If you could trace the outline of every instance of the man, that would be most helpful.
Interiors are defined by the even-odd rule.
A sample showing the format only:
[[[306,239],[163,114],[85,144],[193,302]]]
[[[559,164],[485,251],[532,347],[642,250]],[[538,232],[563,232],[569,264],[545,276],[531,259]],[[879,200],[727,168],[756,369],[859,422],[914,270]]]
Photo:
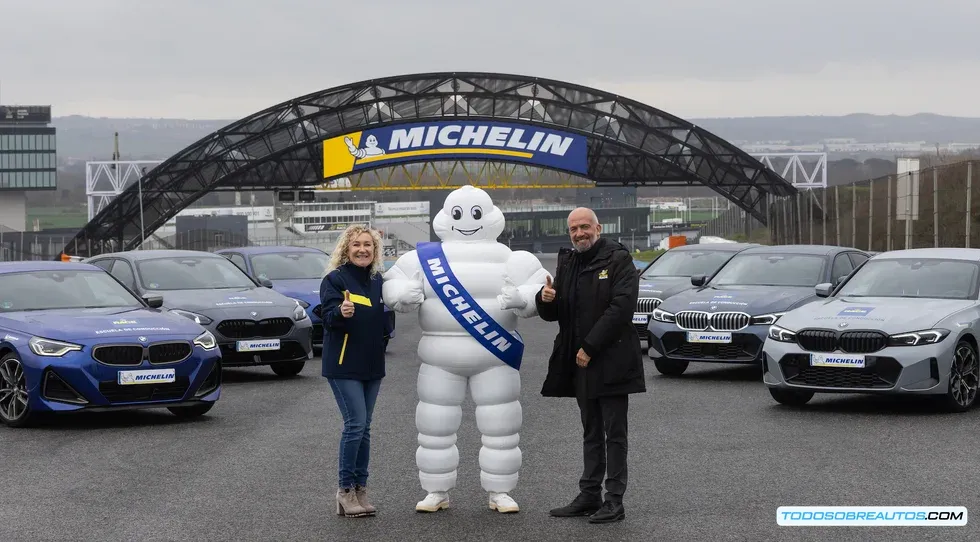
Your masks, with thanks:
[[[559,252],[554,284],[549,280],[536,296],[536,304],[542,320],[559,322],[559,331],[541,394],[547,397],[576,397],[580,411],[584,437],[584,471],[579,483],[580,493],[569,505],[551,510],[551,515],[559,517],[588,516],[593,524],[624,520],[623,498],[627,482],[627,428],[628,394],[646,392],[640,341],[632,322],[638,296],[639,280],[629,250],[620,243],[600,237],[601,227],[594,212],[587,208],[577,208],[570,213],[567,223],[574,250],[563,248]],[[602,487],[604,473],[606,494],[603,502]]]

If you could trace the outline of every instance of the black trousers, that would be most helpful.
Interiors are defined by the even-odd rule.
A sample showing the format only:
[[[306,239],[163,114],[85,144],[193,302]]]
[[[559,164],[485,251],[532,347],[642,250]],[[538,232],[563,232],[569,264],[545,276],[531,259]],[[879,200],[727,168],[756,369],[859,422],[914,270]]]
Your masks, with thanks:
[[[578,400],[583,428],[583,441],[584,468],[580,483],[580,492],[601,499],[604,475],[605,477],[606,500],[621,504],[627,485],[627,474],[628,428],[627,424],[628,404],[628,395],[621,395],[592,399],[584,399],[580,396]]]

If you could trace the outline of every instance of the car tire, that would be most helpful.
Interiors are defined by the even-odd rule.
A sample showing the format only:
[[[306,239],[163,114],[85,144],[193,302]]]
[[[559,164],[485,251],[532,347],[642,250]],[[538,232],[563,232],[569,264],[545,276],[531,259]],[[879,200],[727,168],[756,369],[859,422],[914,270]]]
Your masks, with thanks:
[[[282,377],[292,377],[298,375],[304,369],[306,362],[304,361],[296,361],[294,362],[283,362],[271,364],[271,368],[276,375]]]
[[[9,396],[0,401],[0,419],[6,426],[14,428],[21,428],[30,426],[36,417],[30,408],[25,373],[19,356],[14,351],[0,357],[0,390],[5,390],[9,392]],[[12,418],[7,414],[10,401],[17,401],[19,406],[15,407]],[[14,379],[14,383],[8,382],[8,378]],[[3,391],[0,391],[0,396],[4,395]],[[19,401],[27,401],[21,405]]]
[[[785,405],[798,407],[807,404],[813,397],[815,393],[812,391],[794,390],[768,387],[768,390],[773,399],[779,403]]]
[[[175,407],[168,407],[168,410],[174,415],[182,419],[189,419],[199,417],[209,412],[214,407],[214,402],[207,402],[195,405]]]
[[[969,341],[961,340],[956,346],[951,366],[947,392],[943,401],[945,409],[950,412],[965,412],[971,409],[975,405],[980,379],[980,362],[976,348]]]
[[[666,376],[679,376],[683,374],[689,366],[689,362],[685,361],[681,361],[661,359],[656,359],[654,362],[655,368],[662,374]]]

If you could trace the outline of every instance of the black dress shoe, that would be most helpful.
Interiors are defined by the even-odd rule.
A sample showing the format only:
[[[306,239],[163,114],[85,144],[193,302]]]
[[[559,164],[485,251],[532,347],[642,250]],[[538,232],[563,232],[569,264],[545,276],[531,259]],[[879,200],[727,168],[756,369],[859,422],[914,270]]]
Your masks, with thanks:
[[[602,505],[601,500],[597,497],[591,497],[580,493],[569,505],[551,510],[550,515],[556,517],[572,517],[589,516],[600,510]]]
[[[607,523],[625,520],[625,510],[622,503],[615,503],[607,500],[603,503],[601,508],[589,517],[589,523]]]

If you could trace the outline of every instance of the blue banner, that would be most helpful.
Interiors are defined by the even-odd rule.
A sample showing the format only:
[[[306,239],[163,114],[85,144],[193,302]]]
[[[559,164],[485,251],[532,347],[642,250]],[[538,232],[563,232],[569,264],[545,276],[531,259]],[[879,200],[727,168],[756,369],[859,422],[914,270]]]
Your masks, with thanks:
[[[583,176],[588,174],[587,140],[585,136],[527,124],[489,121],[435,121],[397,124],[355,132],[323,140],[324,178],[331,178],[355,172],[409,161],[458,159],[463,160],[496,159],[500,161],[525,163],[529,165],[558,169]]]
[[[501,326],[480,307],[462,285],[453,273],[443,251],[441,243],[435,242],[422,242],[417,244],[417,253],[428,282],[444,305],[464,329],[483,346],[502,361],[515,369],[520,370],[524,348],[520,335],[514,336]]]

